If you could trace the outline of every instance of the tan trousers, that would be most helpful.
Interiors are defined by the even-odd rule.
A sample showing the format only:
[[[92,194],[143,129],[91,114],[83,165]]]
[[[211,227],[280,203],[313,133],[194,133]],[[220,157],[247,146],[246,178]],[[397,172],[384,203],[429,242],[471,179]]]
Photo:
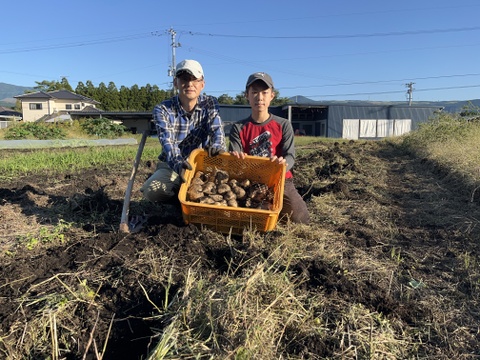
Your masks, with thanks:
[[[178,196],[178,192],[181,184],[180,176],[170,168],[166,162],[158,162],[156,171],[145,181],[140,190],[146,199],[152,202],[166,202],[171,200],[176,196]]]

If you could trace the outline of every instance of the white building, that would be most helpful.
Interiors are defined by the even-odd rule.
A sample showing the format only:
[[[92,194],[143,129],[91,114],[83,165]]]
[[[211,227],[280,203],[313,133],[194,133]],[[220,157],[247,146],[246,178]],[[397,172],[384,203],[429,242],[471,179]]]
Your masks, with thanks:
[[[44,117],[58,116],[67,114],[72,111],[81,111],[87,107],[94,108],[100,103],[94,100],[84,96],[76,94],[66,90],[58,90],[47,92],[42,91],[15,96],[13,97],[20,100],[22,105],[23,121],[28,122],[36,121]]]

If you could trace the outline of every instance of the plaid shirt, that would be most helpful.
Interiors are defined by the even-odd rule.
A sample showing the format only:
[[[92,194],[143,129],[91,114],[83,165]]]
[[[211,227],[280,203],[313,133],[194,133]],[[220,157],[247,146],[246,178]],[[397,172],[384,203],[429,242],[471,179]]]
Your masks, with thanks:
[[[177,95],[172,98],[164,101],[160,104],[155,106],[153,113],[155,124],[162,149],[159,160],[167,162],[170,168],[179,173],[184,160],[188,159],[191,152],[195,149],[209,146],[226,150],[225,136],[221,119],[219,113],[219,106],[216,98],[208,95],[200,95],[193,113],[189,116],[187,112],[183,109]]]

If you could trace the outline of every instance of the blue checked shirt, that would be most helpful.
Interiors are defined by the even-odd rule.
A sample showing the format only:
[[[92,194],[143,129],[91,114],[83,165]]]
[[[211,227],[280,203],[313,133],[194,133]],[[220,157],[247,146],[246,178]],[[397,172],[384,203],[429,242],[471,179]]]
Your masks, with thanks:
[[[175,172],[180,173],[182,162],[187,159],[192,151],[198,148],[204,148],[208,146],[221,149],[226,151],[225,136],[221,119],[219,113],[219,106],[216,97],[201,94],[198,98],[197,105],[190,117],[182,107],[178,97],[178,95],[155,106],[153,113],[155,124],[162,150],[158,160],[165,161]]]

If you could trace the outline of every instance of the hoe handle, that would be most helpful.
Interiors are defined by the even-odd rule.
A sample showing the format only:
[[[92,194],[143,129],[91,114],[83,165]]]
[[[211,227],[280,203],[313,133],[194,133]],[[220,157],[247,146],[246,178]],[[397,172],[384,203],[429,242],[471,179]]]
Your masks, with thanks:
[[[130,176],[125,195],[120,224],[119,231],[125,233],[129,233],[130,231],[128,223],[129,206],[130,204],[131,194],[134,182],[138,167],[143,151],[149,131],[145,130],[142,135],[142,136],[137,152],[134,162],[132,171]]]

